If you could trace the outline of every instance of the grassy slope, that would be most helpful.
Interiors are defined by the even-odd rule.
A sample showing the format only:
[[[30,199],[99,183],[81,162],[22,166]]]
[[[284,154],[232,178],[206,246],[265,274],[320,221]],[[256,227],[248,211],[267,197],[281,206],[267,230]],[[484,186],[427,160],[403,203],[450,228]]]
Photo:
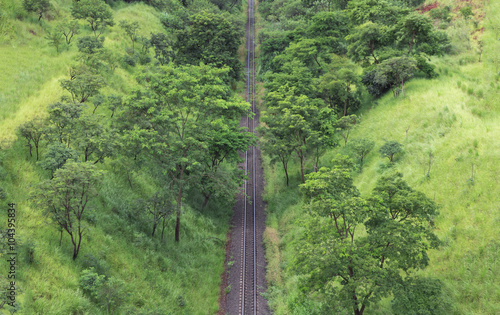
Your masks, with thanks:
[[[226,205],[211,205],[202,213],[196,210],[203,200],[192,196],[186,205],[182,219],[181,244],[173,243],[173,221],[166,228],[166,242],[159,242],[159,235],[152,239],[148,218],[138,216],[133,204],[137,198],[146,198],[161,188],[147,174],[128,170],[121,160],[109,161],[102,167],[107,173],[98,198],[90,206],[94,213],[94,218],[84,239],[79,257],[75,263],[71,259],[72,246],[68,237],[64,236],[62,246],[58,246],[59,234],[54,226],[50,226],[38,209],[32,208],[27,200],[27,193],[32,185],[47,177],[28,156],[23,141],[16,140],[15,129],[20,123],[37,115],[44,115],[46,107],[65,93],[60,87],[58,80],[67,76],[67,70],[76,55],[76,44],[59,54],[43,40],[44,30],[36,20],[22,12],[19,0],[1,0],[12,16],[1,21],[0,32],[0,139],[11,148],[0,152],[0,184],[8,193],[8,202],[16,202],[18,224],[17,237],[21,244],[17,270],[18,300],[22,306],[20,314],[99,314],[104,312],[87,298],[79,287],[79,277],[87,254],[92,254],[104,268],[108,268],[108,274],[124,281],[129,295],[120,312],[128,310],[133,314],[155,312],[163,314],[214,314],[218,309],[217,298],[225,251],[224,246],[217,240],[225,240],[231,208]],[[162,30],[158,11],[143,4],[118,4],[115,8],[115,23],[123,19],[140,21],[142,35]],[[134,68],[118,68],[109,79],[105,94],[127,92],[134,83]],[[130,41],[116,24],[106,32],[106,47],[122,55]],[[42,26],[53,25],[69,13],[70,0],[53,1],[58,13],[51,22],[42,21]],[[35,245],[35,263],[29,264],[25,260],[24,252],[30,239]],[[3,205],[0,209],[0,228],[4,228],[8,208]],[[4,258],[0,260],[0,273],[8,269]],[[83,34],[90,33],[84,25]],[[132,189],[127,179],[130,174]],[[12,19],[19,15],[21,20]]]
[[[484,36],[485,47],[482,63],[477,62],[478,55],[466,53],[458,56],[433,59],[441,75],[435,80],[415,79],[407,84],[405,97],[393,98],[391,92],[359,112],[362,120],[352,134],[352,138],[363,137],[376,141],[375,149],[368,156],[362,172],[356,175],[355,182],[364,196],[368,195],[387,163],[376,152],[385,139],[398,141],[404,144],[405,154],[399,157],[394,167],[403,172],[405,179],[412,187],[425,193],[441,205],[440,214],[436,219],[436,233],[446,243],[442,248],[430,252],[431,264],[423,273],[444,280],[457,314],[500,314],[500,268],[498,264],[500,246],[499,239],[500,206],[498,198],[500,194],[500,100],[500,90],[495,61],[498,48],[491,25],[499,25],[494,19],[499,15],[499,5],[492,0],[487,10],[487,20]],[[292,189],[284,187],[284,176],[280,165],[270,166],[266,163],[266,198],[269,204],[268,225],[266,236],[269,263],[268,278],[272,285],[269,291],[271,302],[277,314],[289,314],[292,302],[297,294],[296,277],[287,266],[293,256],[293,241],[301,230],[294,223],[303,210],[297,187],[299,183],[298,165],[293,165]],[[377,307],[367,310],[373,314],[390,314],[390,300],[386,299]],[[322,161],[325,166],[341,148],[328,153]],[[433,154],[430,178],[424,176],[428,169],[429,151]],[[459,66],[461,61],[469,60],[473,62]],[[474,181],[472,185],[472,165],[474,165]]]

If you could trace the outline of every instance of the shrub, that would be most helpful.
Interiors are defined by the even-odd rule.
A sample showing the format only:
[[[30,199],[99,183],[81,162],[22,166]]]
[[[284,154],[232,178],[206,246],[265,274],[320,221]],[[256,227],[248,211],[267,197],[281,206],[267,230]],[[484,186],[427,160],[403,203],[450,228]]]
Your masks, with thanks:
[[[82,265],[84,268],[89,270],[91,269],[95,270],[98,274],[103,275],[107,275],[108,273],[109,267],[106,262],[96,257],[91,253],[88,253],[83,256],[81,261]]]
[[[376,79],[377,70],[376,69],[369,71],[364,73],[364,74],[361,80],[363,84],[364,84],[370,94],[375,97],[379,97],[390,89],[390,85],[387,83],[385,84],[377,82]]]
[[[451,7],[449,6],[445,6],[441,8],[436,8],[429,11],[430,16],[434,19],[439,19],[446,22],[450,22],[451,20],[450,11],[451,13]]]
[[[460,12],[466,20],[471,16],[473,15],[472,9],[471,6],[465,6],[460,9]]]
[[[123,60],[123,62],[127,65],[134,67],[136,65],[137,61],[137,56],[135,55],[131,55],[133,56],[126,54],[128,55],[124,55]]]
[[[105,276],[97,274],[92,266],[90,269],[86,269],[82,271],[79,282],[80,282],[80,286],[85,294],[86,294],[92,298],[95,299],[99,296],[99,289],[105,281]]]
[[[416,57],[417,64],[417,68],[428,78],[434,78],[438,76],[438,75],[435,71],[435,66],[429,63],[428,63],[426,58],[420,55]]]

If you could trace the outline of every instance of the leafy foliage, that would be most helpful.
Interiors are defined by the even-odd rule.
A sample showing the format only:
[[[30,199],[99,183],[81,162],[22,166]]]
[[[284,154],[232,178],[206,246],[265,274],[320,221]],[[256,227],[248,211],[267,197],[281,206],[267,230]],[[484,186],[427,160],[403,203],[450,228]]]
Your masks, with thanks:
[[[52,5],[50,4],[49,0],[23,0],[23,5],[26,11],[31,12],[33,12],[39,15],[38,20],[40,21],[44,14],[48,12],[48,11],[52,9]]]
[[[215,14],[207,12],[202,12],[191,16],[189,26],[185,29],[178,32],[175,47],[177,51],[176,61],[180,64],[191,64],[196,65],[202,62],[221,68],[226,66],[230,68],[229,74],[231,78],[236,79],[240,78],[241,70],[241,65],[238,59],[237,52],[241,43],[242,29],[239,24],[227,15],[221,14]]]
[[[110,7],[104,1],[100,0],[79,0],[81,1],[74,2],[71,11],[73,17],[77,19],[82,19],[87,21],[90,25],[90,27],[93,32],[95,37],[97,38],[101,35],[107,25],[112,26],[114,25],[113,17],[113,13]]]
[[[383,146],[379,149],[379,153],[384,157],[385,157],[389,158],[390,162],[393,162],[394,158],[394,154],[395,155],[401,152],[402,152],[403,148],[401,144],[396,141],[392,140],[390,141],[386,141]]]
[[[248,104],[234,97],[226,83],[229,68],[218,69],[202,64],[198,66],[187,66],[177,67],[170,65],[162,67],[156,72],[141,78],[144,87],[135,91],[125,113],[126,120],[130,121],[128,130],[126,130],[124,139],[131,147],[143,147],[142,151],[156,163],[165,169],[170,189],[176,190],[176,221],[175,240],[179,241],[181,210],[185,184],[200,178],[202,166],[208,155],[210,136],[214,128],[212,123],[216,121],[223,123],[222,117],[230,121],[237,119],[248,108]],[[227,128],[234,128],[234,124],[227,124]]]
[[[326,300],[331,312],[343,312],[350,310],[357,314],[363,314],[366,308],[397,290],[399,283],[404,282],[413,271],[424,267],[428,264],[427,249],[438,246],[438,239],[431,231],[432,218],[436,213],[436,205],[422,193],[414,191],[402,179],[402,175],[397,173],[382,177],[377,184],[370,199],[360,198],[358,190],[353,184],[348,160],[340,158],[332,169],[322,168],[316,173],[309,174],[307,182],[301,185],[309,214],[306,220],[306,228],[298,244],[299,255],[296,260],[297,269],[305,274],[302,284],[305,293],[320,292],[330,298]],[[355,233],[365,226],[366,234]]]
[[[37,206],[59,227],[66,231],[70,238],[73,245],[73,261],[77,258],[85,230],[84,217],[88,202],[97,195],[96,186],[103,172],[96,169],[95,166],[89,163],[78,163],[70,161],[61,168],[56,171],[53,179],[44,181],[39,184],[33,194],[33,199]]]

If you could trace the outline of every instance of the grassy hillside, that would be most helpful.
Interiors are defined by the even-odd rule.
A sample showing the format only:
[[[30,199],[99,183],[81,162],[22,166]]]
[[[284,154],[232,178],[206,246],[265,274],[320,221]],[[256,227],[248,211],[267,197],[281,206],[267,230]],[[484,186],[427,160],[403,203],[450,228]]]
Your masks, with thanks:
[[[364,197],[368,196],[380,176],[392,168],[401,171],[410,186],[424,193],[440,205],[440,214],[435,220],[437,234],[444,244],[440,249],[431,251],[429,267],[421,273],[438,278],[443,281],[455,314],[498,314],[500,310],[500,268],[498,264],[500,249],[498,224],[500,219],[500,158],[500,89],[498,71],[498,19],[500,7],[496,1],[486,1],[483,37],[484,49],[480,63],[476,34],[471,35],[470,46],[452,37],[458,54],[432,59],[440,75],[435,79],[414,79],[408,83],[404,96],[394,98],[390,92],[375,101],[368,101],[358,114],[362,121],[355,127],[350,139],[365,138],[375,141],[375,147],[367,157],[362,170],[355,172],[355,183]],[[269,264],[268,273],[270,303],[277,314],[307,314],[309,311],[294,308],[299,294],[297,286],[298,277],[290,267],[295,251],[294,241],[302,230],[297,222],[304,210],[298,187],[300,180],[298,164],[292,166],[291,188],[285,187],[284,175],[280,165],[271,166],[266,162],[266,199],[268,203],[268,227],[266,231]],[[398,157],[393,166],[388,164],[388,159],[380,157],[378,150],[385,140],[396,140],[404,145],[404,153]],[[368,308],[367,314],[391,314],[390,298]],[[321,161],[323,166],[330,166],[330,162],[337,153],[347,153],[342,146],[326,154]],[[479,2],[474,2],[474,13],[484,14]],[[452,34],[461,32],[457,25],[448,31]],[[459,4],[453,1],[439,1],[445,4]],[[429,163],[431,153],[431,167],[428,177]]]
[[[148,172],[134,167],[126,157],[116,157],[98,165],[106,174],[99,190],[99,196],[89,204],[90,215],[80,254],[76,261],[71,260],[72,246],[66,233],[59,247],[59,232],[28,199],[30,190],[40,181],[51,177],[29,155],[24,139],[17,139],[16,127],[36,116],[46,116],[48,105],[57,101],[64,95],[69,96],[60,86],[59,80],[68,77],[69,67],[76,62],[77,48],[74,42],[58,54],[45,38],[48,29],[70,15],[71,0],[52,0],[53,9],[39,23],[35,14],[27,14],[22,7],[22,0],[0,0],[0,186],[7,192],[0,208],[0,229],[6,229],[8,203],[15,203],[17,225],[18,259],[16,270],[17,301],[20,306],[19,314],[107,314],[106,308],[84,293],[80,284],[81,271],[92,267],[100,273],[123,282],[120,307],[113,313],[124,314],[213,314],[217,312],[220,275],[224,271],[225,241],[233,205],[213,201],[201,212],[202,196],[192,191],[183,209],[180,243],[173,242],[175,218],[168,220],[163,242],[158,234],[151,238],[151,222],[136,200],[148,198],[161,187]],[[160,10],[142,3],[113,2],[115,25],[105,32],[104,46],[119,57],[125,55],[125,49],[132,44],[118,24],[119,20],[136,21],[140,23],[139,35],[149,36],[151,32],[165,31],[160,21]],[[118,66],[106,79],[108,84],[101,92],[106,95],[113,94],[124,95],[136,84],[135,77],[141,70],[141,66],[131,67],[118,60]],[[4,255],[0,263],[0,277],[6,278],[9,266]],[[81,33],[75,37],[91,34],[89,27],[81,20]],[[163,1],[166,11],[178,6],[178,2]],[[100,108],[97,112],[110,117],[108,108]],[[43,142],[40,154],[45,155],[47,148]],[[8,313],[6,304],[0,313]],[[207,2],[202,2],[205,8],[212,6]]]

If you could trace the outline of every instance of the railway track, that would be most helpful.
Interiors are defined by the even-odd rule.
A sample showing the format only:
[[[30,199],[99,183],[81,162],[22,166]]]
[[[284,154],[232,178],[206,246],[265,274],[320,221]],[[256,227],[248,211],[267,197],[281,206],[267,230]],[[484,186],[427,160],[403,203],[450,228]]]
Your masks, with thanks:
[[[242,220],[241,257],[241,276],[239,310],[239,314],[262,314],[259,310],[257,290],[257,231],[256,227],[257,215],[257,191],[256,161],[259,157],[255,145],[245,152],[245,164],[244,169],[248,179],[244,183],[244,190],[245,196]],[[246,117],[246,126],[250,132],[255,133],[255,127],[257,118],[255,104],[255,4],[254,0],[248,0],[247,45],[247,88],[246,99],[251,105],[251,116],[249,112]]]

